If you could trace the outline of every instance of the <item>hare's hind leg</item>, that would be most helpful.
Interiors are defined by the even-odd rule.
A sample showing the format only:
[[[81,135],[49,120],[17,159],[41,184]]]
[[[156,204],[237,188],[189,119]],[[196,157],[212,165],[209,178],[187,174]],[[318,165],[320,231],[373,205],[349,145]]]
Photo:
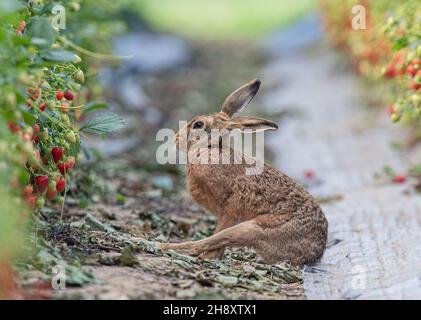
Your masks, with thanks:
[[[166,250],[171,249],[181,253],[194,256],[198,256],[227,247],[240,246],[248,246],[252,247],[259,239],[263,237],[263,230],[253,220],[249,220],[223,230],[206,239],[195,241],[179,243],[164,243],[160,244],[160,248]]]
[[[216,234],[225,229],[235,225],[235,221],[228,217],[229,218],[222,217],[220,220],[219,218],[214,234]],[[202,258],[209,259],[221,259],[224,257],[225,247],[221,247],[220,249],[209,251],[202,255],[201,256]]]

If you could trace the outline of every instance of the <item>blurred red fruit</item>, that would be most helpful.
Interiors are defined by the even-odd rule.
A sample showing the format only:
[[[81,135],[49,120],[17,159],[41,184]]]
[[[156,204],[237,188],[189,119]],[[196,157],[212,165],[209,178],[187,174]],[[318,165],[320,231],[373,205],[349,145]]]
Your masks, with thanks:
[[[26,200],[29,205],[34,209],[35,209],[38,198],[37,195],[30,195],[26,197]]]
[[[39,192],[42,193],[46,191],[48,187],[49,183],[49,179],[48,176],[44,175],[42,176],[38,176],[34,178],[35,184],[36,185]]]
[[[416,82],[411,82],[410,84],[410,88],[411,88],[416,91],[417,90],[421,88],[421,84]]]
[[[46,197],[47,195],[47,199],[51,201],[52,200],[53,200],[57,197],[57,193],[58,193],[56,189],[48,189],[47,192]]]
[[[20,131],[21,130],[20,126],[13,121],[9,121],[8,124],[9,129],[12,133],[16,133]]]
[[[308,179],[314,178],[315,174],[314,171],[309,169],[308,171],[307,169],[304,173],[304,176]]]
[[[389,105],[388,111],[389,115],[391,115],[397,112],[397,108],[396,105],[391,105],[390,107]]]
[[[68,100],[72,100],[74,99],[74,95],[72,91],[71,90],[67,90],[64,94],[64,97]]]
[[[56,99],[58,100],[62,100],[64,96],[64,93],[62,91],[58,91],[56,95]]]
[[[396,175],[393,180],[395,183],[399,183],[400,184],[406,182],[407,178],[405,175]]]
[[[69,171],[70,167],[69,163],[68,162],[62,163],[63,162],[59,163],[58,162],[57,166],[59,170],[62,174],[63,175],[64,175]]]
[[[63,149],[59,147],[53,147],[51,152],[52,152],[53,159],[55,163],[57,163],[62,159],[63,155]]]
[[[386,73],[385,74],[387,78],[392,78],[396,76],[397,75],[397,71],[396,71],[395,67],[392,66],[388,66],[386,70]]]
[[[23,190],[23,194],[25,197],[31,195],[33,192],[33,186],[31,185],[26,185]]]
[[[40,133],[40,126],[37,124],[35,124],[33,128],[34,130],[34,134],[37,135]]]
[[[25,29],[26,23],[23,19],[20,23],[19,27],[17,31],[21,33],[23,33],[24,29]]]
[[[57,192],[61,193],[62,192],[65,190],[65,180],[62,178],[60,178],[57,183],[56,186],[56,188]]]

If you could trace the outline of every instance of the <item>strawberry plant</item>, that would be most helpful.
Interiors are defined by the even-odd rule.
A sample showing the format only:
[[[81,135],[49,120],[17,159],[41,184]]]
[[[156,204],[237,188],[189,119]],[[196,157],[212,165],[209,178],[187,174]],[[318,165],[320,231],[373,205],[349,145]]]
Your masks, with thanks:
[[[61,35],[59,30],[54,27],[52,9],[54,1],[9,1],[3,2],[1,30],[0,37],[2,41],[0,48],[1,71],[0,96],[2,106],[0,115],[6,120],[11,133],[15,134],[21,142],[20,153],[24,156],[21,163],[26,170],[26,177],[20,182],[26,186],[25,199],[33,206],[40,208],[44,206],[46,198],[51,201],[57,198],[57,194],[66,193],[65,185],[80,158],[81,138],[84,132],[105,134],[117,130],[123,126],[124,122],[119,116],[112,114],[104,114],[87,122],[83,126],[80,122],[81,117],[86,118],[87,114],[99,104],[90,103],[81,89],[84,84],[86,68],[80,67],[82,53],[72,51],[68,46],[65,35]],[[99,105],[104,109],[104,104]]]
[[[95,73],[100,64],[92,61],[109,57],[95,53],[80,46],[89,43],[91,51],[96,46],[104,49],[105,33],[91,34],[85,32],[82,21],[87,18],[86,5],[91,16],[93,3],[86,0],[60,2],[66,12],[67,26],[64,30],[53,23],[58,14],[53,9],[57,2],[50,0],[1,0],[0,5],[0,198],[3,208],[0,212],[0,274],[4,268],[10,271],[9,262],[20,242],[20,234],[27,216],[33,210],[40,210],[52,202],[56,202],[63,206],[69,181],[81,158],[81,149],[84,148],[83,139],[88,133],[104,135],[124,127],[124,120],[110,112],[95,117],[90,111],[107,108],[106,104],[89,100],[98,97],[98,85],[93,77],[88,77],[89,72]],[[10,287],[10,283],[5,283],[0,277],[0,298],[5,287]],[[98,24],[104,23],[100,19],[103,9],[97,9]],[[100,1],[96,1],[95,6],[102,8]],[[89,20],[89,24],[95,27],[95,21]],[[102,28],[108,32],[112,28]],[[72,41],[78,41],[78,46]],[[97,40],[99,34],[102,38]]]
[[[366,78],[373,80],[377,83],[386,83],[388,93],[389,106],[388,110],[392,121],[406,123],[418,128],[421,118],[421,98],[420,94],[421,84],[421,7],[417,0],[398,1],[376,0],[367,0],[363,1],[351,0],[342,1],[340,5],[335,0],[322,0],[322,11],[324,23],[329,38],[334,45],[344,51],[349,55],[356,70]],[[352,29],[352,6],[362,4],[366,10],[366,29],[356,30]]]

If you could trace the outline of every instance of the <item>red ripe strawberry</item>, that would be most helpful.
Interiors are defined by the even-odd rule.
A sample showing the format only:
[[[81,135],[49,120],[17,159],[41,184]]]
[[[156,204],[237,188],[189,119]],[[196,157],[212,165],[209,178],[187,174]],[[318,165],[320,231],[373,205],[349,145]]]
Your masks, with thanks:
[[[37,195],[29,195],[26,199],[27,203],[34,209],[35,209],[38,198]]]
[[[64,163],[57,163],[57,167],[63,176],[65,174],[65,170]]]
[[[47,192],[46,196],[49,201],[50,199],[50,201],[55,199],[57,197],[57,193],[58,193],[56,189],[48,189]]]
[[[32,141],[36,141],[35,142],[37,145],[39,142],[39,140],[38,136],[40,132],[40,126],[37,124],[35,124],[33,128],[34,129],[33,132],[34,132],[32,137]]]
[[[396,175],[393,180],[395,183],[399,183],[400,184],[406,182],[407,178],[405,175]]]
[[[64,94],[64,97],[68,100],[72,100],[74,99],[74,95],[72,91],[71,90],[67,90]]]
[[[21,130],[20,126],[13,121],[9,121],[8,124],[9,129],[12,133],[16,133],[20,131]]]
[[[304,173],[304,175],[307,179],[311,179],[314,178],[315,174],[313,170],[309,169],[310,170],[306,170]]]
[[[19,31],[21,35],[22,34],[25,28],[26,24],[26,23],[23,19],[20,23],[19,27],[17,31],[18,31],[19,34]]]
[[[63,149],[59,147],[53,147],[51,152],[52,152],[53,159],[55,163],[57,163],[62,159],[63,155]]]
[[[58,91],[56,95],[56,99],[58,100],[62,100],[64,96],[64,93],[62,91]]]
[[[385,74],[387,78],[392,78],[396,76],[397,74],[397,72],[394,66],[391,65],[387,67],[386,72]]]
[[[41,103],[40,109],[43,113],[45,111],[47,107],[47,103],[45,101],[42,105]]]
[[[416,91],[421,88],[421,84],[414,81],[415,82],[411,82],[410,84],[410,88],[411,88],[415,91]]]
[[[32,194],[33,192],[33,186],[31,185],[26,185],[23,190],[23,195],[26,197]]]
[[[68,172],[70,167],[69,165],[70,164],[66,162],[64,163],[60,162],[62,163],[58,163],[57,166],[59,170],[62,174],[63,175],[64,175]]]
[[[56,189],[58,193],[60,193],[64,191],[65,189],[66,184],[64,179],[62,178],[60,178],[57,183],[56,185]]]
[[[396,105],[391,105],[390,107],[389,105],[388,111],[389,115],[391,115],[397,112],[397,108]]]
[[[411,64],[410,64],[407,69],[407,73],[413,77],[416,75],[417,69],[416,70],[415,65]]]
[[[45,175],[41,176],[38,176],[34,178],[35,184],[36,185],[39,192],[40,193],[42,193],[46,191],[48,187],[49,183],[49,177]]]
[[[410,65],[409,65],[407,69],[407,73],[413,77],[415,77],[417,73],[421,67],[421,60],[419,59],[414,59]]]
[[[35,124],[33,128],[34,128],[34,135],[38,135],[40,132],[40,126],[37,124]]]

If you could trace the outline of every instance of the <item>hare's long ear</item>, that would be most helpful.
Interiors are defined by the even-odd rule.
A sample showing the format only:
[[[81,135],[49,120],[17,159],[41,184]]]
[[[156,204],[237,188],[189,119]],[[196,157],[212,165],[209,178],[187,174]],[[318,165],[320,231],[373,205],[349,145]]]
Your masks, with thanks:
[[[226,129],[230,130],[237,129],[243,132],[251,133],[269,130],[274,130],[278,129],[278,125],[271,121],[262,118],[245,116],[241,117],[235,117],[226,122]]]
[[[249,104],[258,91],[261,83],[260,79],[255,79],[245,84],[230,94],[226,99],[222,105],[221,111],[231,117],[236,113],[240,112],[243,108]]]

